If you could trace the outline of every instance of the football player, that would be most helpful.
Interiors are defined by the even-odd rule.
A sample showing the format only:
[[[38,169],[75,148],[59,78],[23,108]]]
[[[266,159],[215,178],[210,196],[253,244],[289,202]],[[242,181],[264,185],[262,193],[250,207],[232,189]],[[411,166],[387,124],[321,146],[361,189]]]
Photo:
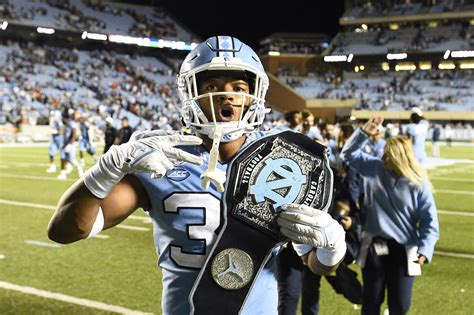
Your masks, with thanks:
[[[183,61],[178,78],[178,87],[182,104],[181,112],[184,123],[195,135],[168,134],[160,130],[140,133],[124,144],[112,146],[85,175],[64,193],[50,222],[48,232],[50,239],[60,243],[69,243],[90,237],[121,222],[138,208],[143,208],[153,220],[155,243],[163,276],[162,309],[163,314],[189,314],[190,308],[188,297],[196,278],[216,240],[217,232],[223,225],[221,202],[227,165],[241,149],[264,134],[256,130],[262,124],[266,111],[264,100],[268,85],[268,78],[259,59],[253,50],[236,38],[227,36],[214,36],[194,48]],[[299,253],[307,264],[316,272],[327,273],[337,268],[345,253],[344,230],[325,212],[302,205],[290,204],[283,206],[278,219],[282,232],[295,242]],[[242,310],[243,314],[277,314],[277,289],[273,258],[257,276]]]
[[[78,163],[75,156],[76,154],[76,142],[79,136],[79,132],[77,124],[74,120],[72,116],[74,113],[74,111],[70,109],[65,109],[62,114],[63,128],[63,143],[60,151],[61,161],[61,173],[57,177],[58,179],[65,180],[67,179],[67,175],[72,169],[71,163],[77,168],[79,177],[83,176],[83,170],[82,166]]]
[[[51,140],[49,146],[49,153],[50,167],[45,171],[48,173],[56,173],[56,166],[54,160],[55,155],[58,150],[62,147],[62,141],[63,143],[62,134],[63,124],[62,122],[61,111],[55,107],[55,109],[51,110],[49,118],[49,125],[51,132]]]

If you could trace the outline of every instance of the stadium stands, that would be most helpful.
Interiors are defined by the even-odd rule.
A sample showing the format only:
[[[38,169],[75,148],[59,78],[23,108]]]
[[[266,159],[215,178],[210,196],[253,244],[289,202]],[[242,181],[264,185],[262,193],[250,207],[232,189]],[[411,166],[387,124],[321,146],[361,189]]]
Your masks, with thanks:
[[[116,34],[172,40],[178,40],[187,42],[196,41],[196,37],[190,33],[178,23],[165,11],[156,7],[140,6],[130,4],[118,3],[98,2],[89,0],[71,1],[48,0],[44,1],[16,0],[6,0],[4,3],[3,18],[10,22],[26,25],[47,27],[58,29],[81,32],[85,31],[109,34]]]

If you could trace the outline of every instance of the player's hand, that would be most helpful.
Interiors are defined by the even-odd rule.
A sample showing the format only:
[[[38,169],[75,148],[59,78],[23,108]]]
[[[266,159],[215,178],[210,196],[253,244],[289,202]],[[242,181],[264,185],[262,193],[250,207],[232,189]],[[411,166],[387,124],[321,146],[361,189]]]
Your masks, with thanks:
[[[146,172],[150,172],[153,178],[159,178],[164,175],[176,165],[182,162],[187,162],[199,165],[203,163],[202,158],[189,153],[175,147],[175,146],[192,145],[201,145],[202,139],[198,137],[187,135],[173,134],[171,135],[154,135],[147,137],[143,137],[138,140],[133,140],[118,146],[112,146],[105,155],[112,155],[115,164],[123,173]]]
[[[72,146],[70,143],[68,144],[64,147],[64,152],[66,153],[70,153],[72,148]]]
[[[362,130],[366,133],[371,136],[379,134],[381,132],[379,128],[379,127],[382,123],[384,119],[380,116],[376,117],[373,117],[371,118],[363,125]]]
[[[158,178],[164,175],[177,164],[183,162],[188,162],[199,165],[203,163],[202,158],[176,148],[176,146],[187,145],[198,145],[202,143],[202,139],[192,136],[175,134],[159,136],[154,135],[136,140],[132,140],[121,145],[114,145],[103,155],[99,159],[95,165],[86,172],[83,178],[86,186],[93,195],[99,198],[105,198],[112,190],[115,185],[128,173],[143,172],[151,173],[151,178]]]
[[[129,140],[129,142],[155,136],[165,136],[179,134],[177,131],[168,131],[157,129],[153,130],[134,131],[132,134]]]
[[[334,248],[338,242],[344,241],[345,237],[345,233],[341,225],[327,213],[323,211],[315,209],[305,205],[293,204],[282,205],[277,222],[281,228],[281,232],[290,239],[295,242],[310,245],[313,247],[326,248]]]

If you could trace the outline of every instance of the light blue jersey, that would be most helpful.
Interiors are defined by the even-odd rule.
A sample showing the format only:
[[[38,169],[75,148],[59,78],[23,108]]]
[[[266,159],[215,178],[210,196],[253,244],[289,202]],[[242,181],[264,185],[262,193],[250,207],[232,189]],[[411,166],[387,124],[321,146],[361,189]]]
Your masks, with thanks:
[[[412,138],[414,154],[417,159],[421,164],[425,163],[427,159],[427,155],[425,149],[425,142],[429,127],[429,124],[427,120],[421,120],[418,124],[412,123],[407,126],[406,134]]]
[[[203,146],[187,147],[180,148],[193,154],[204,157],[205,163],[201,166],[185,163],[176,167],[160,179],[152,179],[148,173],[136,174],[145,188],[151,201],[151,208],[146,210],[153,221],[155,246],[159,255],[158,264],[162,269],[163,276],[162,305],[163,314],[189,314],[190,310],[188,298],[197,276],[216,240],[218,234],[224,223],[224,215],[221,205],[222,194],[212,185],[207,189],[202,188],[200,175],[208,168],[209,154]],[[259,275],[243,309],[243,314],[277,314],[278,295],[277,290],[277,284],[274,273],[276,248],[273,256]],[[263,132],[254,133],[246,142],[246,146],[255,139],[264,136]],[[226,172],[227,164],[218,163],[217,168]]]
[[[324,141],[322,136],[317,128],[313,126],[304,134],[313,140],[315,140]]]
[[[73,136],[73,130],[76,129],[77,131],[77,123],[72,120],[69,120],[67,124],[64,125],[63,132],[63,146],[60,151],[61,159],[63,159],[71,162],[75,160],[76,150],[75,141],[71,142],[71,140]],[[65,152],[64,147],[70,143],[71,147],[70,151],[69,152]]]
[[[63,142],[62,132],[63,126],[61,115],[61,113],[59,110],[55,110],[50,113],[49,124],[50,129],[51,133],[51,140],[49,146],[49,156],[53,157],[57,151],[61,149]]]

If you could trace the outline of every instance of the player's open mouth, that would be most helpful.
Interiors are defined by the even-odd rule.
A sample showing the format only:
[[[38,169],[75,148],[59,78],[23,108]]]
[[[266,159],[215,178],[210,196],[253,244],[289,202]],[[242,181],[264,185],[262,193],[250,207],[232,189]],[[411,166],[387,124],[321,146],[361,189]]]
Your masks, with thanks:
[[[218,111],[217,116],[218,121],[225,122],[232,121],[234,120],[235,112],[233,106],[229,104],[230,105],[224,105],[220,107]]]

